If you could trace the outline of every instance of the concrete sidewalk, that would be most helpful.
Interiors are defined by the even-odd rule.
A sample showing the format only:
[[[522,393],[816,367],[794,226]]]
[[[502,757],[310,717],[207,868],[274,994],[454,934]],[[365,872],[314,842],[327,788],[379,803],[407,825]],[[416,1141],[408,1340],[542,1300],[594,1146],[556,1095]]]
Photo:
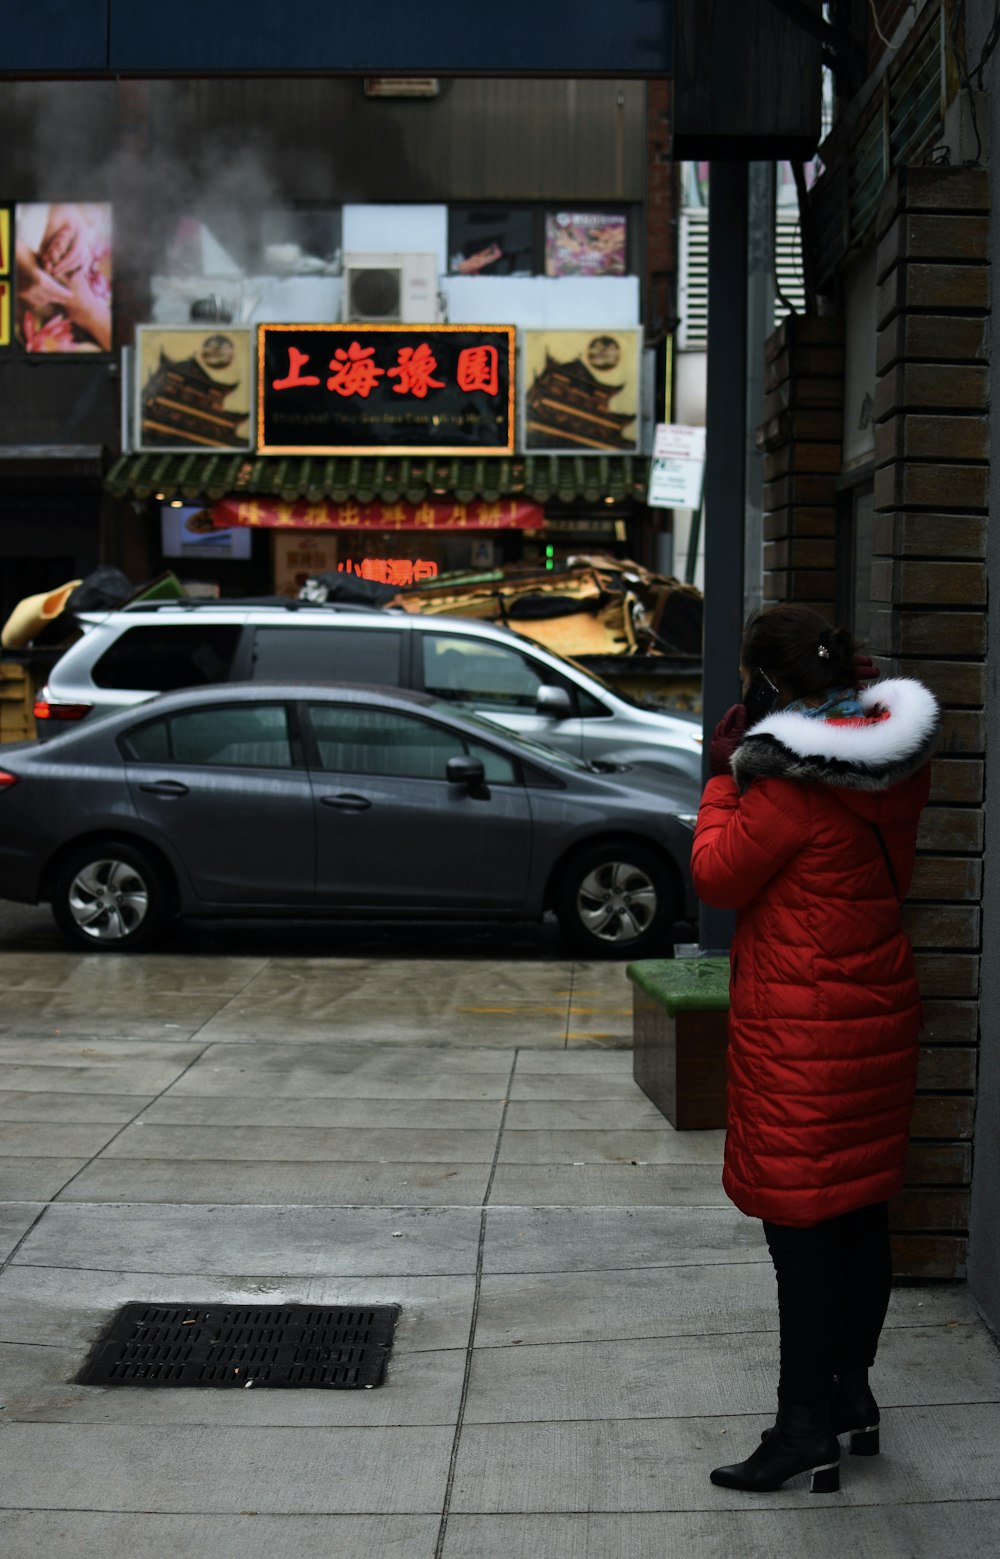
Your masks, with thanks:
[[[549,961],[158,956],[98,959],[49,952],[0,955],[0,1551],[15,1559],[361,1559],[652,1559],[810,1555],[810,1559],[974,1559],[1000,1552],[1000,1354],[960,1287],[902,1288],[895,1293],[874,1386],[883,1406],[883,1456],[844,1459],[840,1494],[811,1497],[802,1478],[778,1493],[750,1498],[711,1487],[709,1468],[748,1453],[773,1413],[776,1346],[773,1282],[759,1228],[727,1205],[720,1188],[721,1133],[676,1133],[631,1082],[629,989],[621,966]],[[103,1390],[70,1384],[96,1332],[122,1302],[141,1300],[340,1303],[398,1301],[403,1308],[387,1383],[375,1392]]]

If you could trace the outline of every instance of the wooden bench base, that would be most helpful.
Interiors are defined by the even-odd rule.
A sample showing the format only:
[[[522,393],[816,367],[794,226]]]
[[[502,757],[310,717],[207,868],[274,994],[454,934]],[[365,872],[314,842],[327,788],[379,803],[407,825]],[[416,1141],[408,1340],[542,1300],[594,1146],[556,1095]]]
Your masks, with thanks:
[[[637,985],[633,985],[633,1079],[677,1130],[722,1129],[726,1124],[726,1061],[728,1013],[724,1010],[679,1012],[673,1017]]]

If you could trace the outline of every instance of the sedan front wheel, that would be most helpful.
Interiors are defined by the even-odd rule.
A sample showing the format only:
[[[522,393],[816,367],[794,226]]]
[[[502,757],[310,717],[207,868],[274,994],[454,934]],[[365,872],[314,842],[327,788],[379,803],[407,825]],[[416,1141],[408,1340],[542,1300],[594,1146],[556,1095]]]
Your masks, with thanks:
[[[141,848],[112,841],[100,841],[72,852],[59,866],[53,879],[51,894],[52,912],[65,937],[78,946],[91,951],[123,952],[149,945],[161,931],[169,912],[169,893],[160,868]]]
[[[573,858],[564,869],[553,903],[564,937],[579,951],[594,957],[640,958],[672,956],[671,929],[676,913],[675,897],[667,869],[653,853],[630,844],[595,847]]]

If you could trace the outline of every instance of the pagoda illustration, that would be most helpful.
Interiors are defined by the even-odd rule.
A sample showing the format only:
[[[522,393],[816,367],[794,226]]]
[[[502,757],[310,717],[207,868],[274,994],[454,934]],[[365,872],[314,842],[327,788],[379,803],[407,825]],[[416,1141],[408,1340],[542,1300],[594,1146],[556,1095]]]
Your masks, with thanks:
[[[600,450],[613,449],[628,451],[635,449],[635,436],[625,436],[626,427],[635,421],[635,415],[616,413],[608,405],[625,386],[602,384],[579,358],[568,362],[559,362],[546,353],[545,369],[537,375],[526,395],[526,444],[533,448],[551,448],[560,444]]]
[[[240,386],[238,382],[228,384],[213,379],[194,357],[175,362],[161,350],[159,365],[142,389],[142,440],[146,444],[246,448],[246,437],[238,431],[248,420],[248,411],[227,411],[222,402]]]

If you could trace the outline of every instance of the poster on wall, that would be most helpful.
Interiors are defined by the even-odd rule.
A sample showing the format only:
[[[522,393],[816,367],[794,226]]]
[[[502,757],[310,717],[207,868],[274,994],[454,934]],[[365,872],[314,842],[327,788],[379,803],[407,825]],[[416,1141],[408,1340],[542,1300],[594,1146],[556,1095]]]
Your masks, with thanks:
[[[338,563],[338,541],[336,535],[317,535],[291,532],[273,534],[273,569],[275,594],[297,599],[308,577],[336,571]]]
[[[630,328],[606,330],[528,330],[523,333],[522,355],[524,391],[524,447],[529,450],[566,451],[580,453],[635,452],[639,449],[641,329]]]
[[[580,276],[585,277],[626,275],[627,231],[627,217],[623,214],[587,212],[556,212],[546,214],[545,237],[545,275],[552,277]]]
[[[162,552],[164,557],[190,560],[207,559],[214,561],[247,560],[251,555],[251,532],[238,526],[223,530],[216,526],[211,508],[203,505],[165,505],[161,505],[161,532]]]
[[[14,226],[16,293],[16,336],[25,351],[35,354],[110,353],[112,346],[112,208],[110,204],[25,203],[15,206]]]
[[[245,450],[252,446],[252,330],[214,326],[203,329],[140,327],[136,333],[135,366],[135,410],[136,448],[146,451],[182,449]]]
[[[0,349],[9,346],[11,339],[11,286],[10,279],[11,257],[10,249],[11,215],[9,208],[0,207]]]
[[[698,510],[701,506],[704,481],[706,431],[705,427],[680,424],[657,424],[648,483],[647,502],[650,507]]]
[[[258,452],[281,454],[405,454],[413,452],[462,455],[513,452],[514,439],[514,327],[449,325],[301,325],[263,324],[258,327]]]

